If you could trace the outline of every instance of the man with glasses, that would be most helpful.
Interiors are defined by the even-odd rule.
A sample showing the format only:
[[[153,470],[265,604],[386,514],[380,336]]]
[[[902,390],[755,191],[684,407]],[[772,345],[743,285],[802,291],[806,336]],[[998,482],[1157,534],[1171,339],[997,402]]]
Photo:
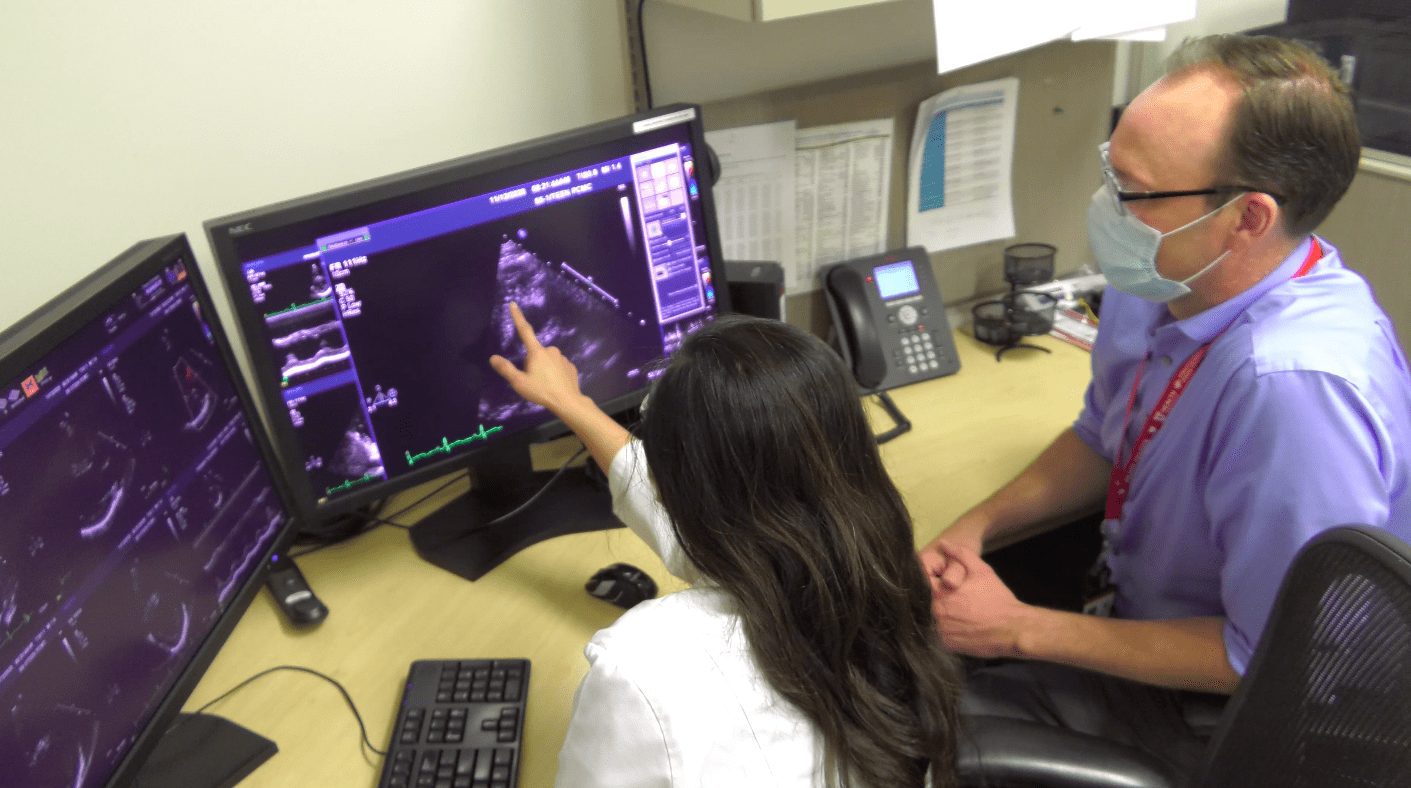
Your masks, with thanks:
[[[1347,189],[1357,169],[1360,145],[1347,89],[1318,57],[1298,44],[1266,37],[1216,36],[1189,41],[1173,55],[1166,76],[1135,99],[1098,155],[1103,181],[1089,205],[1088,230],[1094,255],[1108,280],[1082,414],[1019,477],[957,520],[919,555],[933,578],[937,627],[948,648],[978,658],[1010,658],[972,670],[965,705],[967,712],[1028,719],[1143,748],[1184,772],[1196,766],[1220,709],[1249,663],[1282,577],[1297,550],[1321,530],[1350,522],[1382,526],[1411,541],[1411,377],[1392,328],[1363,279],[1344,266],[1335,247],[1312,234]],[[979,555],[984,540],[1060,518],[1074,518],[1102,507],[1104,549],[1089,583],[1084,615],[1021,604]]]

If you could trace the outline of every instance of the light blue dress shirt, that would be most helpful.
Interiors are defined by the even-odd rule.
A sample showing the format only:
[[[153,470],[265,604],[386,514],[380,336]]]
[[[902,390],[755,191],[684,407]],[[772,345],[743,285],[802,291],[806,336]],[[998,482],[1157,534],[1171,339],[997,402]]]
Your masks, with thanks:
[[[1305,277],[1292,278],[1310,252],[1306,239],[1274,272],[1238,297],[1184,320],[1175,320],[1166,308],[1108,288],[1092,357],[1093,376],[1075,429],[1081,440],[1111,462],[1122,442],[1126,452],[1175,371],[1200,345],[1215,340],[1203,364],[1136,466],[1119,522],[1110,531],[1109,567],[1118,590],[1115,615],[1135,619],[1225,616],[1224,647],[1235,670],[1243,675],[1270,611],[1283,576],[1298,549],[1320,531],[1346,523],[1383,527],[1411,542],[1411,374],[1390,322],[1361,277],[1343,266],[1338,251],[1323,241],[1324,256]],[[1129,394],[1142,359],[1148,359],[1125,435],[1123,429]]]

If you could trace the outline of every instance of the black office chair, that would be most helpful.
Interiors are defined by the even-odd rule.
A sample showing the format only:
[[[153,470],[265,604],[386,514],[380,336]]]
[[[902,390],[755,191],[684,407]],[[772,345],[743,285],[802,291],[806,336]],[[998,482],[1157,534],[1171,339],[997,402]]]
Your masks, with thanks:
[[[1269,620],[1245,676],[1225,710],[1195,786],[1302,786],[1322,788],[1411,785],[1411,547],[1382,530],[1350,525],[1322,533],[1300,551],[1286,575]],[[959,767],[963,786],[1088,786],[1142,788],[1180,784],[1158,760],[1132,748],[1030,722],[997,718],[972,719],[970,741],[962,741]]]

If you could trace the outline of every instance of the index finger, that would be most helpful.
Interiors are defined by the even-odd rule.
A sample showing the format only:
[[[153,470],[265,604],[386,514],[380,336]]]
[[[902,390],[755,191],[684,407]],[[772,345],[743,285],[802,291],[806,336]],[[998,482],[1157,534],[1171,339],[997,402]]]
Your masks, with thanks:
[[[542,347],[536,336],[532,327],[524,316],[517,303],[512,301],[509,305],[512,318],[521,341],[527,349],[537,349]]]

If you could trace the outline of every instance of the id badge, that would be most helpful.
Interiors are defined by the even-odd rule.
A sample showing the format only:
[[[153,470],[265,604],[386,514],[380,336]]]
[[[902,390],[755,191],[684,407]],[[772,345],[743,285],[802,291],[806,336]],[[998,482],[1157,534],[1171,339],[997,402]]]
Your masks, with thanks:
[[[1116,521],[1104,521],[1102,529],[1103,537],[1101,551],[1085,577],[1082,610],[1084,614],[1106,617],[1111,616],[1116,596],[1117,588],[1112,582],[1108,560],[1112,551],[1112,541],[1115,535]]]

